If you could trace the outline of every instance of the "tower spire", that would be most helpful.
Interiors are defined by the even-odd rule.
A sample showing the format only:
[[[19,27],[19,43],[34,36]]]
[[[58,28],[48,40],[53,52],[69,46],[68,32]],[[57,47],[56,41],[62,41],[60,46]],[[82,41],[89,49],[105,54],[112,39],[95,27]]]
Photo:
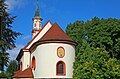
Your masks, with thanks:
[[[36,5],[36,10],[34,18],[40,18],[40,14],[38,4],[38,0],[37,0]]]
[[[35,14],[33,20],[33,24],[32,37],[34,37],[39,31],[42,27],[42,20],[44,19],[40,18],[40,13],[38,4],[38,0],[36,2],[36,9]]]

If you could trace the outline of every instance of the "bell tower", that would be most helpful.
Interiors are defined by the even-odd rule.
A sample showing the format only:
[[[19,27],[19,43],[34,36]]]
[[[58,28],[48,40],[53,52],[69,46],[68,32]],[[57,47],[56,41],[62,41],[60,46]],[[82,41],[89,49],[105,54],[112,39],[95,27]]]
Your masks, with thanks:
[[[39,31],[40,29],[41,31],[42,25],[42,20],[44,19],[40,18],[40,14],[38,4],[38,0],[37,0],[36,5],[36,9],[34,17],[32,20],[33,20],[33,26],[32,35],[32,39]]]

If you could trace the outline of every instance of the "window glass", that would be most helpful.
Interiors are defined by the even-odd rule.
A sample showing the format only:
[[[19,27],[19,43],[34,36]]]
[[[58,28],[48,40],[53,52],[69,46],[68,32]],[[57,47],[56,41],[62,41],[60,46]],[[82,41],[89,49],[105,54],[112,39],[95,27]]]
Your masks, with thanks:
[[[57,75],[65,75],[66,72],[64,71],[66,70],[65,67],[65,63],[63,61],[59,61],[57,64]]]

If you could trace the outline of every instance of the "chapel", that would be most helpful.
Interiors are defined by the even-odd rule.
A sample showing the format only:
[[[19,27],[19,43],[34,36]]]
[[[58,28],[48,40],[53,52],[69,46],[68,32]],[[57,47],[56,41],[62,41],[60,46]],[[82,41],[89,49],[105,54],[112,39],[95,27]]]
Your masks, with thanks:
[[[75,47],[77,44],[76,42],[72,41],[72,39],[67,36],[67,35],[60,27],[55,21],[55,23],[51,23],[50,19],[43,27],[42,24],[42,20],[44,20],[40,17],[39,6],[38,8],[38,3],[36,3],[36,9],[35,14],[33,20],[32,18],[33,22],[32,37],[31,41],[23,48],[20,51],[16,59],[18,61],[19,65],[19,70],[14,73],[14,79],[39,79],[72,79],[73,71],[73,63],[75,59]]]

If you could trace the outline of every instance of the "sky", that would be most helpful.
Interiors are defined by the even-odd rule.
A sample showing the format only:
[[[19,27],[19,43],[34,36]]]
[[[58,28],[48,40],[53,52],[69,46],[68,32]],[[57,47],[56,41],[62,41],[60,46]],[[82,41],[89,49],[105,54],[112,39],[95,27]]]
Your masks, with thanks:
[[[115,18],[120,19],[120,0],[38,0],[39,7],[40,13],[41,18],[43,18],[42,25],[43,26],[49,19],[52,23],[57,22],[60,27],[65,31],[66,27],[69,23],[72,23],[76,21],[77,20],[81,20],[85,21],[90,20],[94,17],[96,16],[100,18],[106,18],[104,19],[111,18]],[[32,27],[33,23],[32,19],[34,16],[36,8],[36,0],[6,0],[6,2],[8,5],[8,11],[11,15],[12,16],[17,16],[17,17],[14,21],[12,25],[13,26],[13,30],[18,32],[22,33],[22,35],[18,37],[15,43],[17,47],[12,50],[9,50],[10,54],[11,60],[16,59],[17,56],[21,48],[23,48],[32,38]]]

